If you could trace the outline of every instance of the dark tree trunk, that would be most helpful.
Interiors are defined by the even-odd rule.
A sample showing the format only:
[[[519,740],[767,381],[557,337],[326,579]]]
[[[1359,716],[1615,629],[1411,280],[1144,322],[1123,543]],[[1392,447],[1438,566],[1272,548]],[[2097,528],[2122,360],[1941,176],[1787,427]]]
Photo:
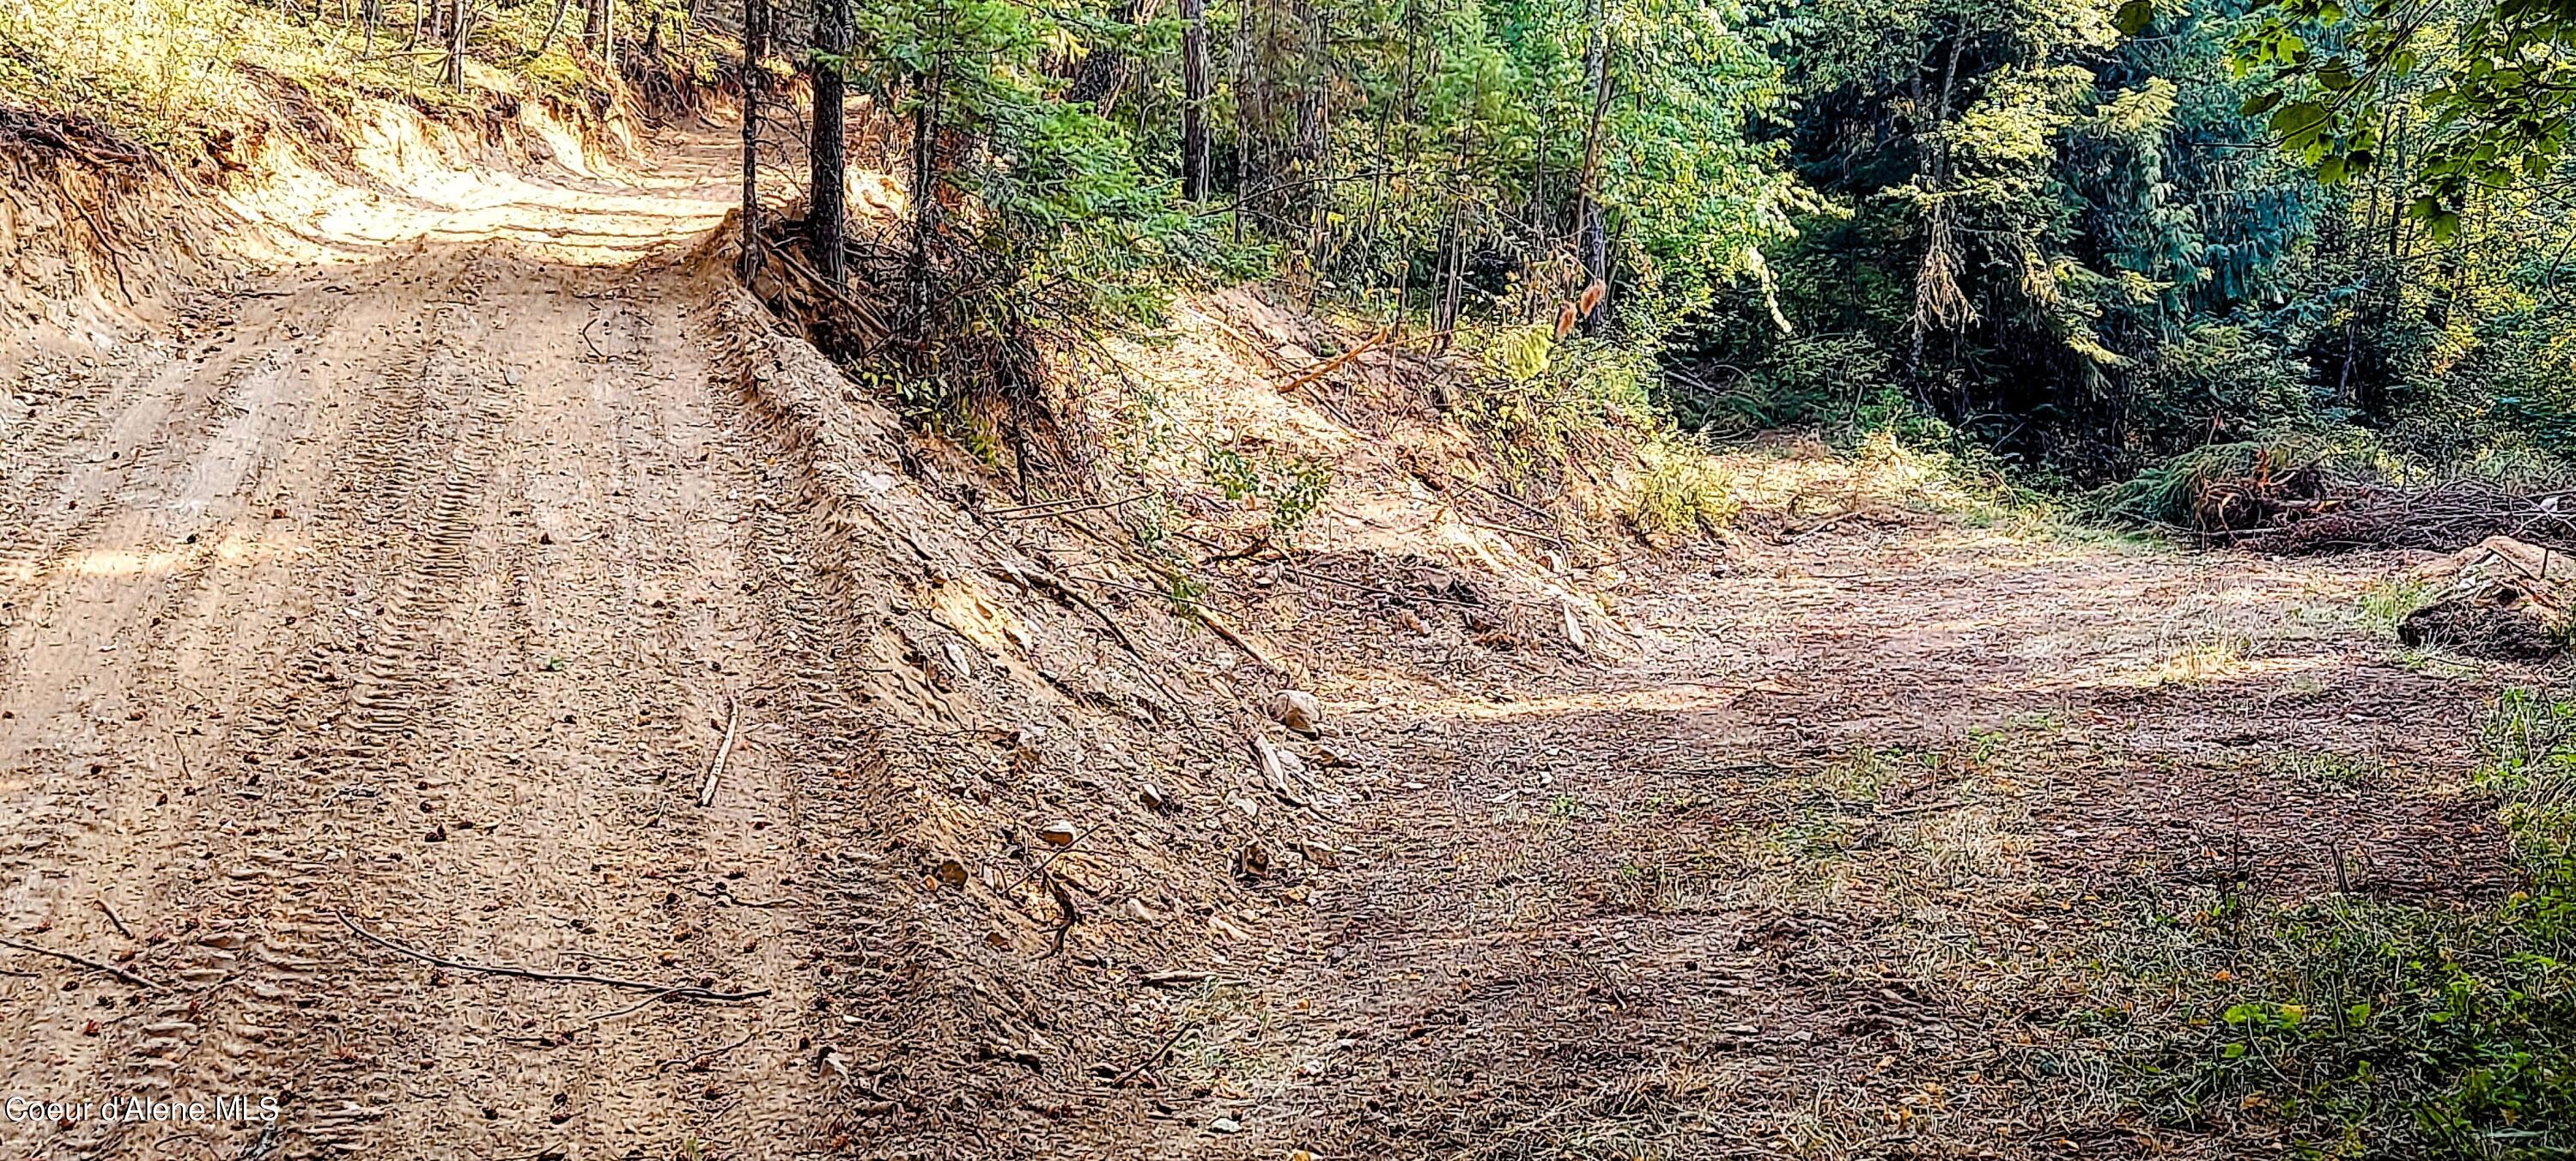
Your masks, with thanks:
[[[538,46],[529,59],[533,60],[543,57],[550,49],[560,30],[563,19],[567,12],[571,0],[557,0],[552,17]]]
[[[1211,159],[1206,110],[1209,97],[1209,68],[1205,0],[1181,0],[1180,9],[1185,23],[1182,44],[1182,72],[1184,96],[1181,130],[1181,171],[1185,197],[1192,202],[1204,202],[1209,195]]]
[[[1324,179],[1324,88],[1329,82],[1323,53],[1323,22],[1309,0],[1261,0],[1243,5],[1238,24],[1238,80],[1235,95],[1238,119],[1238,174],[1242,212],[1273,238],[1291,238],[1316,206],[1317,188]]]
[[[759,233],[758,173],[763,105],[767,79],[762,63],[770,48],[770,9],[765,0],[743,0],[743,38],[744,52],[740,79],[742,111],[742,182],[740,275],[748,286],[761,267],[762,255]]]
[[[845,191],[846,151],[844,70],[852,35],[849,0],[822,0],[816,9],[812,40],[817,59],[814,70],[807,241],[818,273],[836,289],[844,284]],[[928,197],[928,191],[915,189],[914,198]]]
[[[609,59],[613,49],[613,0],[585,0],[584,42],[600,59]]]
[[[1949,257],[1954,244],[1948,203],[1945,199],[1950,163],[1948,123],[1962,49],[1968,34],[1964,25],[1952,29],[1938,101],[1928,133],[1917,131],[1922,157],[1919,163],[1931,196],[1926,225],[1925,257],[1917,276],[1916,301],[1904,377],[1919,389],[1923,382],[1922,364],[1927,330],[1936,323],[1949,323],[1945,315],[1956,315],[1956,306],[1945,306],[1963,293],[1955,285],[1955,263]],[[1917,104],[1921,101],[1921,71],[1915,73]]]
[[[903,331],[917,339],[930,333],[932,285],[930,245],[938,225],[939,195],[938,144],[944,69],[937,63],[921,76],[921,98],[915,103],[912,136],[911,206],[913,213]]]
[[[1463,301],[1463,275],[1469,242],[1466,219],[1463,211],[1454,213],[1440,252],[1440,263],[1434,284],[1433,325],[1436,350],[1447,351]]]

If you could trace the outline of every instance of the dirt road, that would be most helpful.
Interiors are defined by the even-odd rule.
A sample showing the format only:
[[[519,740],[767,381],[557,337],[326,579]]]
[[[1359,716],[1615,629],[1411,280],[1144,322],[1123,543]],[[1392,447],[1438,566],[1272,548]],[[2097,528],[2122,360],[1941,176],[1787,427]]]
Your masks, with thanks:
[[[748,584],[760,466],[709,386],[706,326],[675,262],[736,197],[722,140],[675,147],[648,173],[592,180],[448,174],[376,195],[343,190],[293,223],[325,256],[201,306],[184,343],[57,371],[58,394],[11,436],[0,564],[0,927],[27,946],[110,965],[114,977],[19,948],[0,987],[0,1091],[45,1099],[283,1097],[297,1110],[282,1120],[223,1112],[197,1125],[38,1116],[0,1123],[11,1156],[433,1156],[462,1141],[496,1156],[612,1156],[693,1139],[728,1156],[767,1156],[793,1089],[768,1081],[795,1048],[778,1015],[799,1010],[789,912],[775,908],[798,857],[776,826],[794,785],[764,740],[757,684],[772,672]],[[775,990],[760,1006],[441,969],[358,936],[357,929],[430,955],[729,991]],[[713,809],[696,801],[731,708],[742,731]]]

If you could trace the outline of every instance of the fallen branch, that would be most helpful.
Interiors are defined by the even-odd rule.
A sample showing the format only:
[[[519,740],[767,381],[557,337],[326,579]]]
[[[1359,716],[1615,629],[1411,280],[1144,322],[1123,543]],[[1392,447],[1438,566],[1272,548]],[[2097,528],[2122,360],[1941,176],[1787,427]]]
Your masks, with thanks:
[[[702,785],[698,802],[702,808],[710,807],[723,769],[736,740],[739,720],[737,703],[729,696],[727,700],[728,715],[724,736]]]
[[[766,253],[780,259],[793,270],[822,290],[865,323],[875,337],[881,338],[890,332],[874,309],[863,304],[821,276],[792,252],[761,240],[760,247]]]
[[[1151,1052],[1115,1076],[1111,1082],[1111,1087],[1121,1087],[1156,1063],[1173,1048],[1188,1029],[1186,1024],[1178,1027]]]
[[[656,1073],[662,1073],[676,1067],[694,1070],[700,1065],[750,1043],[756,1036],[756,1031],[744,1033],[741,1038],[718,1048],[712,1049],[690,1056],[662,1061],[657,1065]]]
[[[1189,603],[1189,610],[1196,619],[1222,639],[1258,663],[1277,673],[1294,677],[1301,675],[1281,659],[1269,654],[1237,631],[1202,602],[1194,601]]]
[[[1060,597],[1088,611],[1104,625],[1115,640],[1142,666],[1144,679],[1154,686],[1181,716],[1185,722],[1196,728],[1197,724],[1184,701],[1153,675],[1153,665],[1120,623],[1093,600],[1066,580],[1041,567],[1021,570],[1031,579]]]
[[[93,970],[103,972],[136,986],[155,991],[167,991],[166,987],[130,971],[79,955],[4,938],[0,938],[0,945],[65,961]]]
[[[1276,390],[1281,394],[1290,393],[1307,384],[1332,373],[1361,355],[1386,343],[1394,337],[1395,327],[1391,323],[1376,335],[1345,352],[1321,363],[1310,370],[1279,386]]]
[[[1151,664],[1142,651],[1119,622],[1086,594],[1077,589],[1068,581],[1042,568],[1031,568],[1023,570],[1029,577],[1059,596],[1089,612],[1102,623],[1117,642],[1140,663]]]
[[[579,973],[556,973],[503,965],[476,964],[444,958],[394,941],[366,929],[345,913],[334,910],[333,915],[355,935],[384,949],[445,969],[504,976],[553,983],[585,983],[625,990],[661,993],[665,996],[716,1002],[740,1002],[769,996],[773,989],[765,988],[740,992],[728,992],[693,986],[678,986]]]
[[[1084,502],[1073,500],[1057,500],[985,511],[984,515],[990,518],[1007,520],[1022,519],[1036,519],[1077,514],[1097,510],[1117,507],[1146,498],[1150,492],[1139,492],[1129,496],[1104,501]]]

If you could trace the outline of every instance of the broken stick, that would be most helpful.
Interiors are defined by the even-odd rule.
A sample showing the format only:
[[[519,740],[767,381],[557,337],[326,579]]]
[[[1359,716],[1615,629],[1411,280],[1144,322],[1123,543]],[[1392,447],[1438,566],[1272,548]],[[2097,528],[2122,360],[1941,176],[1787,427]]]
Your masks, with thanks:
[[[127,970],[71,953],[0,937],[0,945],[69,962],[89,969],[106,973],[133,985],[155,991],[167,990],[164,986]]]
[[[661,993],[661,998],[682,998],[721,1002],[738,1002],[769,996],[773,989],[765,988],[740,992],[728,992],[694,986],[678,986],[578,973],[555,973],[504,965],[477,964],[449,959],[401,944],[366,929],[344,912],[335,911],[331,914],[354,934],[382,948],[446,969],[497,975],[554,983],[589,983],[623,990]]]
[[[703,783],[699,797],[699,802],[702,808],[711,806],[721,773],[736,739],[738,728],[738,706],[731,697],[727,697],[728,717],[724,736]]]

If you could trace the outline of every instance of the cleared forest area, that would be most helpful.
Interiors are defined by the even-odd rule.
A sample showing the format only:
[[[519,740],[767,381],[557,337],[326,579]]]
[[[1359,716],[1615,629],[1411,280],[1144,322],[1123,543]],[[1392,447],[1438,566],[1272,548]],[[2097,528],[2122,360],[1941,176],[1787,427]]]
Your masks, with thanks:
[[[2561,28],[2545,8],[2121,3],[1675,4],[1660,0],[1120,0],[382,0],[85,6],[41,0],[0,15],[0,938],[0,1142],[25,1157],[939,1158],[2557,1157],[2576,1149],[2569,931],[2576,477],[2569,475]]]

